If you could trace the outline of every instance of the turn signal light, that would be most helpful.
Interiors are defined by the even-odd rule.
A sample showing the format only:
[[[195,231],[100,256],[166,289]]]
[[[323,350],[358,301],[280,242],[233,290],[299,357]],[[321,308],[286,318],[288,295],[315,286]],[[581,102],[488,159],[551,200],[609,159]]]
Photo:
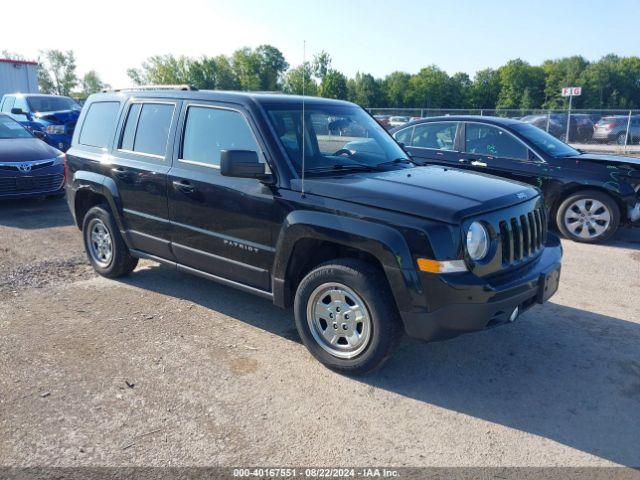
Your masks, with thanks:
[[[451,273],[464,272],[468,270],[464,260],[455,260],[441,261],[423,258],[418,258],[417,262],[419,270],[431,273]]]

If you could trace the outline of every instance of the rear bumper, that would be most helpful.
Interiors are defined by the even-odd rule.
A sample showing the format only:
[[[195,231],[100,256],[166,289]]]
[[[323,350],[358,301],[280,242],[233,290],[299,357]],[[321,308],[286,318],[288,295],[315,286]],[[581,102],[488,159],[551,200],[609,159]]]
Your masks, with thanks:
[[[506,276],[494,281],[481,279],[470,274],[457,274],[441,275],[439,279],[441,283],[437,289],[437,296],[446,296],[448,302],[436,310],[420,312],[401,312],[407,335],[426,340],[434,340],[450,338],[464,333],[482,330],[510,322],[510,316],[518,306],[520,313],[547,299],[555,292],[560,275],[562,249],[559,238],[549,233],[547,244],[540,257],[530,264]],[[426,291],[425,295],[429,296],[430,291]]]

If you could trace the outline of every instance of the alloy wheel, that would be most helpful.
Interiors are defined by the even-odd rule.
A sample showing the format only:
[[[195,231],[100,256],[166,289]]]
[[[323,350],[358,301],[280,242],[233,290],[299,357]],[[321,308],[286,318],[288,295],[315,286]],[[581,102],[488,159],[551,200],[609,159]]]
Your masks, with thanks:
[[[564,223],[567,230],[576,237],[584,239],[592,240],[603,235],[610,226],[612,217],[610,210],[605,204],[595,199],[586,198],[577,200],[570,205],[566,210],[564,216]]]

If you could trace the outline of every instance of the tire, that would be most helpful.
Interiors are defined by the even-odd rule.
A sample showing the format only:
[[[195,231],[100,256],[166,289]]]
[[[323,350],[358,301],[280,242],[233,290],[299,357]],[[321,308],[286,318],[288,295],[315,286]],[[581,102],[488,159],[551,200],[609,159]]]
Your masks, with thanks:
[[[625,145],[626,136],[626,132],[621,132],[617,135],[616,139],[616,143],[621,146]]]
[[[354,259],[340,259],[322,264],[306,275],[300,283],[296,292],[294,308],[296,328],[303,342],[312,355],[325,366],[340,373],[356,375],[368,373],[383,364],[394,351],[402,335],[402,325],[395,302],[383,273],[376,267],[366,262]],[[336,334],[334,345],[327,338]],[[339,305],[346,305],[347,311]]]
[[[598,243],[609,239],[618,229],[620,222],[620,210],[614,199],[606,193],[592,190],[585,190],[569,195],[560,205],[556,214],[556,225],[563,236],[574,241],[585,243]]]
[[[105,206],[97,206],[90,209],[84,217],[82,230],[85,248],[88,258],[96,272],[107,278],[117,278],[131,273],[137,265],[138,259],[130,255],[129,251],[118,229],[112,214]]]

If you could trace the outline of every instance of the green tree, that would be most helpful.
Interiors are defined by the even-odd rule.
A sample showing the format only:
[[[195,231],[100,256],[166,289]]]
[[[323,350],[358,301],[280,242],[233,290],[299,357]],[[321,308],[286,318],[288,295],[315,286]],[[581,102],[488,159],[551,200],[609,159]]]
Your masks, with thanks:
[[[235,74],[228,58],[222,55],[215,57],[204,57],[190,62],[188,69],[188,83],[200,89],[238,90],[241,87],[239,81]]]
[[[572,86],[580,86],[580,78],[588,65],[588,61],[580,56],[573,56],[555,60],[547,60],[542,65],[545,76],[545,100],[543,106],[546,108],[564,108],[566,105],[566,100],[561,95],[562,88]],[[582,98],[576,98],[574,106],[578,107]]]
[[[347,78],[340,72],[334,69],[328,69],[321,81],[318,90],[319,95],[327,98],[342,99],[346,99],[348,94],[347,85]]]
[[[471,108],[471,98],[472,82],[468,74],[460,72],[455,74],[450,78],[449,83],[450,87],[448,103],[452,108]]]
[[[78,79],[76,73],[75,57],[73,51],[64,52],[59,50],[47,50],[42,52],[39,61],[39,67],[38,78],[40,90],[46,93],[54,93],[60,95],[70,95],[72,90],[78,83]]]
[[[231,66],[238,80],[242,90],[256,90],[273,91],[279,89],[281,77],[288,68],[288,64],[279,50],[274,47],[267,45],[263,45],[254,50],[246,47],[235,51],[231,57]]]
[[[383,97],[380,84],[372,75],[358,72],[353,79],[349,79],[347,83],[348,95],[349,100],[364,107],[373,107],[380,106],[383,102]]]
[[[133,82],[137,84],[156,84],[160,85],[185,84],[189,84],[189,69],[191,64],[191,60],[184,56],[176,57],[172,55],[155,55],[144,61],[140,69],[129,69],[127,73]]]
[[[400,108],[409,106],[409,91],[410,87],[409,83],[411,78],[410,74],[403,72],[396,71],[385,77],[382,83],[382,90],[385,97],[385,104],[390,107]]]
[[[501,88],[496,108],[508,109],[523,108],[538,108],[542,105],[544,98],[545,75],[542,67],[532,66],[520,59],[516,59],[508,62],[498,70],[499,74]],[[528,90],[526,102],[527,106],[523,106],[523,97],[526,88]]]
[[[85,74],[82,78],[81,83],[81,89],[82,87],[81,95],[85,98],[94,93],[100,92],[102,90],[109,87],[109,85],[105,84],[93,69]]]
[[[469,103],[471,108],[488,109],[492,109],[496,106],[501,89],[499,73],[496,70],[488,68],[477,72],[473,80],[469,96]]]
[[[305,64],[289,70],[284,76],[283,85],[283,90],[285,93],[301,95],[304,93],[307,95],[314,96],[318,94],[318,87],[313,75],[313,68],[311,63],[307,62]]]
[[[435,65],[431,65],[420,70],[418,74],[412,77],[409,82],[409,99],[412,106],[419,108],[436,108],[449,107],[449,85],[449,76]]]

